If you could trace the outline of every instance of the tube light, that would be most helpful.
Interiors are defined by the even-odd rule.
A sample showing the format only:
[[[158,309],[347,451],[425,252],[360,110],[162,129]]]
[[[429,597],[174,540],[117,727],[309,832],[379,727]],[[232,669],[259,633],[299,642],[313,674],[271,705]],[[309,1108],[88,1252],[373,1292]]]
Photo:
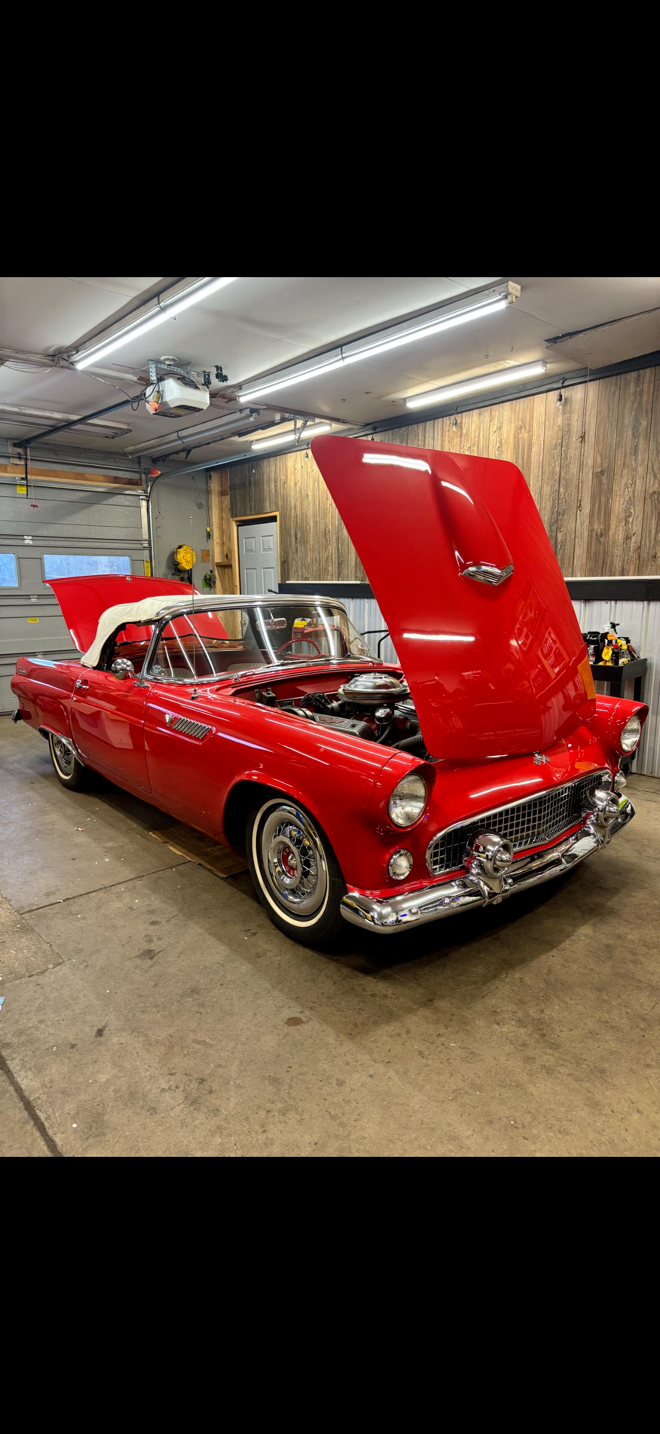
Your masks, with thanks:
[[[16,421],[33,425],[36,420],[50,420],[68,422],[75,420],[78,416],[68,413],[41,409],[4,403],[0,403],[0,414],[6,413],[16,417]],[[108,431],[114,435],[131,433],[132,429],[130,424],[98,418],[85,419],[81,417],[78,421],[78,427],[91,427]]]
[[[133,340],[144,335],[168,319],[173,318],[193,305],[235,281],[234,277],[206,278],[201,284],[197,284],[180,296],[169,301],[165,299],[158,305],[142,320],[135,320],[108,340],[100,343],[85,352],[74,361],[75,369],[82,370],[101,360]]]
[[[372,337],[372,341],[360,340],[353,344],[341,347],[338,358],[336,348],[325,362],[315,364],[302,372],[276,377],[255,388],[243,391],[240,396],[242,403],[252,403],[264,395],[305,381],[320,374],[324,375],[342,368],[348,364],[372,358],[406,344],[432,336],[459,325],[502,311],[511,303],[510,297],[499,294],[443,317],[437,314],[389,338]]]
[[[242,428],[257,421],[257,416],[250,414],[249,410],[240,410],[220,420],[215,420],[203,425],[196,425],[182,429],[158,439],[144,441],[125,450],[129,454],[144,452],[155,453],[167,448],[185,447],[189,440],[200,442],[206,438],[215,440],[231,436],[233,430]],[[264,425],[259,419],[259,428]]]
[[[258,450],[280,445],[281,446],[295,441],[297,434],[293,432],[284,433],[275,438],[260,440],[252,443],[251,448],[254,450]]]
[[[546,362],[540,361],[496,371],[489,374],[415,395],[407,400],[407,407],[414,409],[451,400],[473,392],[504,386],[508,383],[525,379],[545,372],[547,367]]]
[[[275,437],[254,441],[251,446],[252,450],[259,450],[291,443],[300,438],[306,439],[317,435],[318,434],[330,431],[331,424],[323,424],[307,429],[302,432],[291,431],[282,433]]]

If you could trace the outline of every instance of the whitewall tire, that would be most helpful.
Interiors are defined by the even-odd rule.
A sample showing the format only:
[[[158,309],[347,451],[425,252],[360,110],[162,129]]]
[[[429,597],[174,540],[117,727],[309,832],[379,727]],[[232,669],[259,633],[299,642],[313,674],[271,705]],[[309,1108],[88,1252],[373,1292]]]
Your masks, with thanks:
[[[305,808],[283,795],[273,796],[248,815],[246,835],[246,846],[250,871],[259,897],[274,924],[294,940],[312,945],[330,940],[343,924],[339,906],[346,887],[331,845],[320,827]]]
[[[48,739],[51,758],[57,776],[62,785],[75,790],[87,785],[88,775],[87,770],[77,758],[70,744],[54,733],[48,733]]]

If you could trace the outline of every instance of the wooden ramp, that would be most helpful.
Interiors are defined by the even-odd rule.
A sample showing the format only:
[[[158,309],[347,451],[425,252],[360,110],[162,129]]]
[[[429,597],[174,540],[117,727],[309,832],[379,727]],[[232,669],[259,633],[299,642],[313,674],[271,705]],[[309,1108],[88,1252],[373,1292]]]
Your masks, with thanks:
[[[177,823],[170,827],[150,832],[151,836],[167,845],[174,852],[202,865],[221,877],[226,878],[248,869],[248,863],[243,857],[231,850],[222,846],[211,838],[183,823]]]

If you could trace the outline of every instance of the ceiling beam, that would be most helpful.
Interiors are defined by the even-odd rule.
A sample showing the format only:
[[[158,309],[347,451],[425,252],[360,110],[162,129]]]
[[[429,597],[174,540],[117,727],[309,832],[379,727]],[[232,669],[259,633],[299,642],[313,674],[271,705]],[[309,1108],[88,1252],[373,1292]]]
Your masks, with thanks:
[[[134,402],[134,398],[126,398],[121,401],[87,415],[83,415],[40,431],[27,438],[15,440],[16,446],[26,449],[34,443],[61,431],[84,424],[89,424],[92,420],[100,418],[104,415],[118,410],[130,405]]]

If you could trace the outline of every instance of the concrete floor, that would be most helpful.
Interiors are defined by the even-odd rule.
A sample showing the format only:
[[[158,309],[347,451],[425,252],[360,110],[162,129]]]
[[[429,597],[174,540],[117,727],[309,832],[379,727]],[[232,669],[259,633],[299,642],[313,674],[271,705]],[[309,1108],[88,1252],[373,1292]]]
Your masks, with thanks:
[[[64,791],[54,776],[46,744],[30,730],[0,717],[0,996],[0,1154],[37,1156],[184,1155],[658,1155],[660,1148],[658,1057],[660,895],[656,865],[660,826],[660,781],[642,777],[629,780],[638,818],[607,850],[563,879],[493,908],[393,938],[373,938],[347,925],[330,957],[296,946],[271,927],[246,873],[226,881],[174,854],[147,833],[172,821],[99,778],[89,795]]]

